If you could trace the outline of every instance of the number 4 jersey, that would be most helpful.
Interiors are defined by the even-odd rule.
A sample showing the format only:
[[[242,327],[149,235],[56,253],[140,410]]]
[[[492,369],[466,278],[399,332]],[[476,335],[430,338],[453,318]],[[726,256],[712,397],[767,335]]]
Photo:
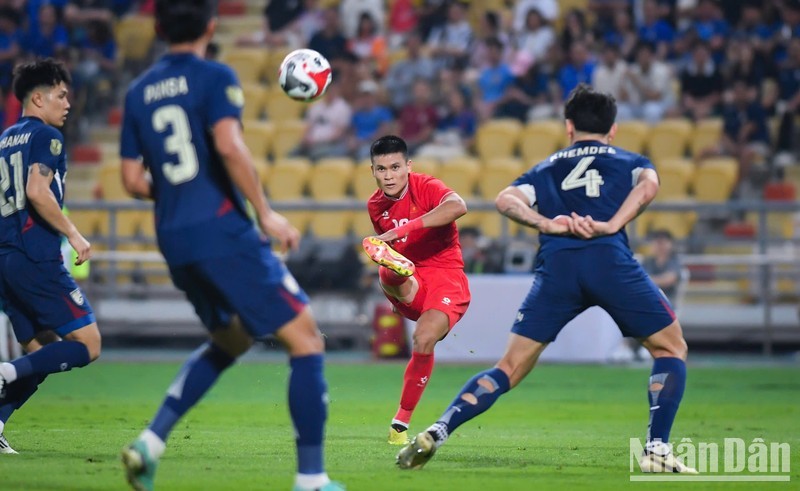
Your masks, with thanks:
[[[66,162],[62,135],[57,129],[34,117],[22,117],[16,124],[10,127],[0,135],[0,254],[6,254],[12,251],[22,251],[32,260],[37,262],[60,259],[61,235],[54,229],[27,203],[26,188],[30,166],[37,164],[42,164],[48,167],[54,175],[50,188],[59,204],[63,207],[64,191],[64,180],[66,173]]]
[[[613,217],[635,185],[642,170],[646,168],[654,169],[652,163],[643,156],[596,141],[581,141],[556,153],[515,180],[513,184],[525,194],[531,206],[537,205],[539,214],[551,219],[559,215],[570,215],[573,211],[582,216],[590,215],[594,220],[607,221]],[[559,249],[577,249],[601,243],[614,244],[628,248],[627,236],[623,228],[615,235],[597,238],[588,241],[568,236],[540,235],[540,255]]]
[[[203,259],[233,255],[251,246],[259,237],[247,215],[243,199],[232,183],[213,142],[212,132],[214,125],[224,118],[240,119],[244,100],[238,80],[230,68],[215,62],[207,61],[188,53],[172,53],[164,56],[130,85],[126,96],[121,141],[121,155],[123,159],[141,159],[152,175],[156,225],[160,249],[170,264],[184,264]]]

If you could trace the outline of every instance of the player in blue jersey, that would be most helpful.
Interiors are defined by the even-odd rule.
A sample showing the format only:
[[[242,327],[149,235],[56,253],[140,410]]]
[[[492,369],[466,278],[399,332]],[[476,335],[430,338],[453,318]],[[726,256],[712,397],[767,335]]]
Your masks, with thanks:
[[[13,412],[28,400],[48,374],[85,366],[98,357],[101,349],[101,338],[92,309],[78,286],[65,268],[61,256],[61,235],[65,236],[77,254],[76,265],[85,262],[91,255],[91,245],[62,212],[67,167],[62,135],[57,128],[63,126],[70,107],[67,96],[70,77],[65,67],[51,58],[20,65],[14,72],[13,88],[15,96],[22,102],[23,114],[19,121],[0,135],[0,303],[11,321],[17,339],[28,354],[9,363],[0,363],[0,453],[15,453],[3,436],[4,427]],[[54,342],[43,343],[45,337]]]
[[[344,488],[328,479],[323,462],[324,427],[327,414],[327,388],[323,373],[324,342],[309,309],[307,297],[284,265],[272,254],[267,235],[278,241],[285,250],[297,246],[299,233],[283,216],[271,210],[260,186],[251,155],[243,141],[240,118],[244,102],[241,87],[231,68],[202,58],[215,29],[215,4],[212,0],[156,0],[156,29],[169,45],[169,51],[129,86],[126,98],[121,140],[122,176],[125,189],[135,197],[154,199],[157,239],[175,285],[185,292],[211,336],[187,361],[168,390],[164,401],[150,425],[121,455],[130,484],[137,490],[152,490],[154,474],[172,428],[214,384],[219,375],[255,342],[274,334],[289,351],[291,370],[288,390],[289,408],[295,430],[298,464],[294,489],[336,491]],[[259,232],[245,210],[245,197],[255,210]]]
[[[661,471],[695,473],[676,459],[666,443],[685,387],[687,346],[670,304],[633,257],[624,228],[654,199],[659,187],[658,177],[652,164],[647,158],[610,145],[616,132],[616,104],[613,98],[582,85],[572,92],[565,106],[566,129],[571,146],[554,154],[524,174],[497,196],[496,205],[501,214],[540,232],[540,248],[537,256],[533,285],[516,315],[507,350],[495,367],[478,374],[468,382],[437,422],[421,433],[397,455],[397,464],[404,469],[421,468],[460,425],[486,411],[501,395],[517,385],[533,368],[541,353],[567,323],[587,308],[598,305],[608,312],[625,335],[639,339],[655,359],[649,382],[650,416],[645,450],[639,465],[645,473]]]

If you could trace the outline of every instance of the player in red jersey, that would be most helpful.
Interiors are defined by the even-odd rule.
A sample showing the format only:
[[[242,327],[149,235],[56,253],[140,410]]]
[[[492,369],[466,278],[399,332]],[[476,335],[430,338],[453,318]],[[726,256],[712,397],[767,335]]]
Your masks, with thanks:
[[[364,249],[373,261],[379,264],[380,282],[385,294],[398,312],[417,323],[413,336],[412,357],[406,369],[399,408],[392,422],[389,435],[389,444],[405,444],[408,440],[408,425],[430,377],[434,362],[434,347],[463,316],[470,302],[470,295],[455,220],[467,213],[465,201],[441,181],[433,177],[412,172],[406,142],[397,136],[388,135],[380,138],[371,145],[372,171],[379,189],[368,200],[368,211],[377,236],[364,238]]]

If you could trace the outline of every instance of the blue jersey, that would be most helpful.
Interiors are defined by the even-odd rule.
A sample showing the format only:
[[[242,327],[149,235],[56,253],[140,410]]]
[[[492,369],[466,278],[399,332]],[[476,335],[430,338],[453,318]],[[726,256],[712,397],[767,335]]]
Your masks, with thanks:
[[[33,261],[37,262],[60,259],[61,238],[59,232],[54,229],[40,216],[27,201],[26,192],[29,168],[36,164],[42,164],[50,168],[54,175],[50,188],[58,202],[59,206],[63,206],[64,192],[64,182],[67,170],[62,134],[55,128],[34,117],[22,117],[17,123],[9,128],[0,135],[0,256],[15,251],[20,251]]]
[[[236,254],[260,240],[253,223],[247,214],[243,199],[232,183],[214,146],[212,134],[212,127],[225,117],[240,119],[244,101],[241,88],[233,71],[225,65],[200,59],[192,53],[173,53],[163,57],[130,85],[126,96],[121,141],[121,157],[131,159],[141,158],[152,175],[157,236],[161,250],[169,264],[185,264],[199,260]]]
[[[551,219],[559,215],[569,216],[573,211],[582,216],[590,215],[594,220],[607,221],[614,216],[633,188],[641,171],[646,168],[655,169],[647,157],[596,141],[581,141],[556,153],[515,180],[513,184],[525,194],[531,206],[537,205],[539,214]],[[567,236],[540,234],[540,255],[561,249],[578,249],[599,244],[613,244],[628,249],[627,236],[624,229],[615,234],[588,240]]]

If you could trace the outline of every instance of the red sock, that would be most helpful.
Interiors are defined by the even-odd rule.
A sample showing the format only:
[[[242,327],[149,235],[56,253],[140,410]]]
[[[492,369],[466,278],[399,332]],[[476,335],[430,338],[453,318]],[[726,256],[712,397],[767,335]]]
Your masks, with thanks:
[[[387,286],[397,286],[401,285],[407,281],[408,277],[401,276],[389,269],[385,267],[379,267],[379,275],[381,283]]]
[[[424,354],[413,351],[411,359],[408,364],[404,376],[404,382],[401,397],[400,406],[396,414],[394,419],[406,424],[410,423],[411,416],[419,401],[429,380],[434,364],[434,354]]]

